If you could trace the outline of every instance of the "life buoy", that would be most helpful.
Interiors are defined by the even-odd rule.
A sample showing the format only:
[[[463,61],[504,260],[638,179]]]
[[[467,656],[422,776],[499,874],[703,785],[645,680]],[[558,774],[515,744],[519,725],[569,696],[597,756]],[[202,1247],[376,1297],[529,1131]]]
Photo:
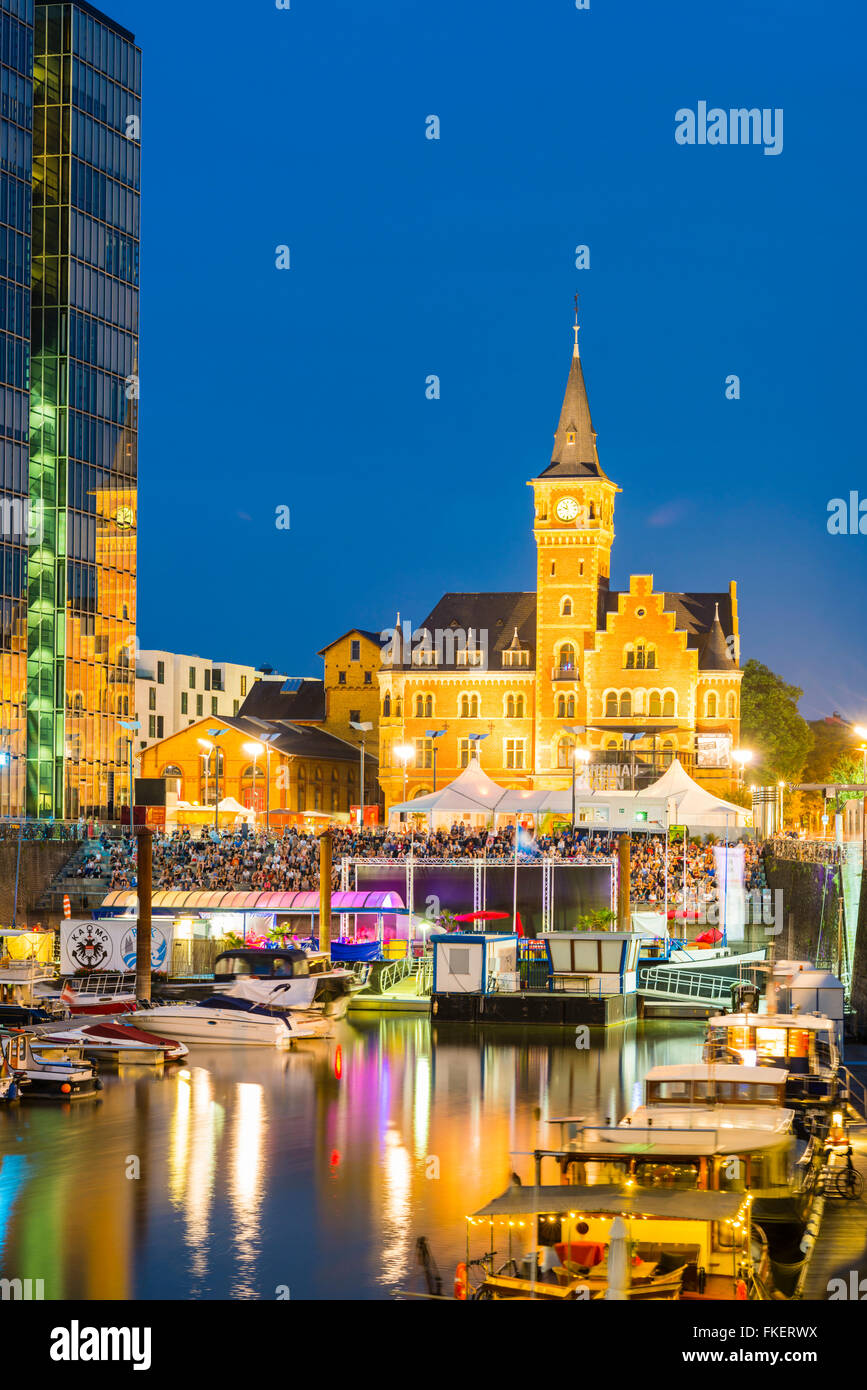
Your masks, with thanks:
[[[467,1266],[463,1261],[456,1266],[454,1282],[454,1297],[458,1300],[466,1300],[467,1296]]]

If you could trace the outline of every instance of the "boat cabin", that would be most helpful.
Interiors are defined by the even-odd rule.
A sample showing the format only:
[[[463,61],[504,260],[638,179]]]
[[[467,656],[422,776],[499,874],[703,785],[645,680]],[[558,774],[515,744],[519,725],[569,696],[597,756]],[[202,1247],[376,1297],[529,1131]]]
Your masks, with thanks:
[[[784,1107],[787,1072],[778,1068],[740,1067],[736,1071],[724,1064],[695,1064],[683,1066],[662,1066],[651,1069],[646,1078],[646,1107],[720,1107],[737,1106]]]
[[[222,982],[251,976],[270,979],[306,978],[312,973],[323,973],[312,970],[310,958],[304,951],[296,948],[263,949],[249,948],[239,948],[218,953],[214,967],[214,977]]]
[[[750,1066],[782,1068],[787,1071],[786,1099],[791,1102],[812,1103],[833,1100],[836,1093],[836,1079],[840,1060],[835,1038],[836,1026],[834,1020],[824,1015],[738,1013],[711,1017],[708,1022],[706,1053],[711,1058],[723,1058]]]

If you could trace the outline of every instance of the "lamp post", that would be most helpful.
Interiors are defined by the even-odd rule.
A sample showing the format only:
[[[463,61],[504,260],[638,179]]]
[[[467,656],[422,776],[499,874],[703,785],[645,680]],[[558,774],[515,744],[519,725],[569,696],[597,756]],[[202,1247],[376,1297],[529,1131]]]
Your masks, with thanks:
[[[203,758],[205,779],[204,798],[205,807],[207,806],[209,787],[209,777],[210,761],[211,755],[214,749],[214,745],[205,739],[199,738],[198,743],[206,751],[199,755]]]
[[[244,743],[244,751],[253,758],[253,804],[254,816],[258,813],[257,801],[258,802],[256,781],[257,777],[257,762],[259,754],[265,751],[263,744],[256,742]]]
[[[473,746],[473,753],[480,766],[480,743],[490,735],[486,734],[470,734],[467,739]]]
[[[751,762],[753,758],[753,751],[745,749],[738,749],[733,751],[732,756],[738,765],[739,770],[738,783],[739,788],[743,788],[743,782],[745,765]]]
[[[137,719],[128,721],[118,719],[118,724],[130,732],[130,737],[128,741],[129,749],[129,818],[130,832],[132,836],[133,824],[134,780],[133,764],[134,760],[134,740],[132,735],[141,729],[141,722]]]
[[[438,746],[435,741],[446,733],[446,726],[439,730],[425,730],[425,736],[433,741],[433,791],[436,792],[436,763]]]
[[[784,797],[785,781],[779,781],[777,785],[779,790],[779,804],[780,817],[779,828],[782,833],[784,825]]]
[[[402,764],[403,768],[403,800],[405,804],[407,800],[407,772],[408,764],[414,753],[413,745],[407,744],[399,744],[393,750],[394,754]],[[404,812],[404,817],[409,813]]]
[[[579,763],[585,766],[591,761],[591,753],[587,748],[578,746],[577,741],[578,736],[586,733],[585,726],[571,726],[563,725],[561,729],[571,735],[575,741],[572,748],[572,814],[571,818],[573,833],[576,827],[576,770]]]
[[[219,799],[219,779],[221,756],[221,751],[218,747],[215,751],[214,781],[215,785],[215,831],[219,832],[218,817]],[[224,727],[220,728],[209,728],[207,731],[210,737],[215,740],[223,736],[228,730]]]
[[[366,734],[373,729],[372,721],[350,721],[350,726],[361,733],[360,750],[360,798],[359,829],[363,831],[364,821],[365,790],[364,777],[365,771],[364,766]]]

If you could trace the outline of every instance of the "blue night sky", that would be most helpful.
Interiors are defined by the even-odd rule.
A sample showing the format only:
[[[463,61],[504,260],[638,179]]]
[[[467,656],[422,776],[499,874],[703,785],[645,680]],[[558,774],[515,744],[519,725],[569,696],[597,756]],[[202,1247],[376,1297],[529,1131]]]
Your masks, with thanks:
[[[864,640],[867,537],[827,534],[828,500],[867,487],[863,465],[864,289],[863,18],[856,3],[735,0],[723,5],[596,0],[583,12],[570,0],[444,0],[422,3],[292,0],[289,12],[266,0],[185,5],[155,0],[113,0],[104,7],[134,32],[144,51],[142,382],[138,624],[141,644],[320,675],[319,648],[354,624],[379,630],[400,613],[418,624],[444,590],[532,589],[535,579],[528,480],[547,464],[570,359],[572,294],[581,293],[582,357],[603,468],[619,485],[612,585],[625,588],[630,573],[653,573],[658,588],[705,590],[738,580],[743,650],[805,688],[803,713],[867,716]],[[784,108],[784,151],[675,143],[675,110],[707,106]],[[576,245],[590,246],[590,270],[574,269]],[[425,399],[425,378],[441,377],[441,400]],[[441,140],[425,139],[425,117],[440,117]],[[725,399],[725,378],[740,377],[741,400]],[[291,247],[291,269],[274,268],[279,244]],[[291,529],[275,528],[277,507],[291,508]]]

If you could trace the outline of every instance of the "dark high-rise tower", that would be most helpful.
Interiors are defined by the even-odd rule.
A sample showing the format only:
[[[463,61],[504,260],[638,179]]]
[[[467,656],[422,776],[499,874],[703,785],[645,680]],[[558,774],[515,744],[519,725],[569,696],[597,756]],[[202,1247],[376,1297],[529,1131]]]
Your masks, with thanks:
[[[36,4],[34,18],[32,275],[29,494],[37,529],[29,549],[27,639],[27,814],[75,817],[80,811],[112,815],[121,796],[127,735],[117,721],[134,714],[140,139],[140,55],[132,35],[82,0],[72,3]]]
[[[0,0],[0,817],[21,812],[24,798],[26,739],[28,492],[32,134],[33,0]]]

